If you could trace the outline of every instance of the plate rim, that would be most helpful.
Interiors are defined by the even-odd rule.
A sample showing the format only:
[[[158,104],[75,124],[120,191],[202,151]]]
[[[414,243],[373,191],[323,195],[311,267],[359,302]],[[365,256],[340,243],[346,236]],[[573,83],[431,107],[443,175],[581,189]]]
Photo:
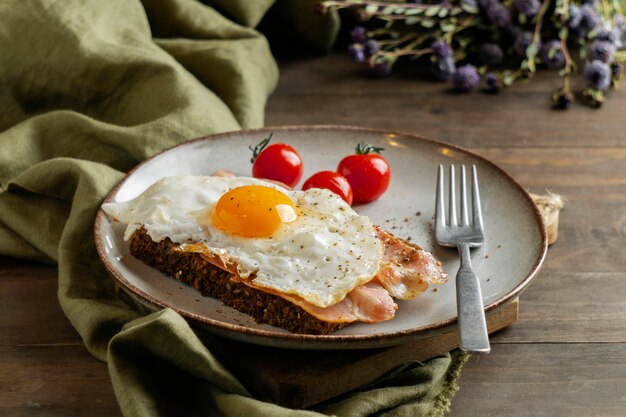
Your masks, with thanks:
[[[102,209],[102,204],[112,201],[119,190],[131,177],[138,170],[163,154],[175,149],[193,145],[200,142],[220,140],[230,137],[259,133],[284,132],[300,130],[324,130],[357,131],[385,135],[391,134],[406,137],[461,152],[479,160],[502,175],[530,205],[535,220],[541,232],[541,252],[527,276],[506,294],[484,307],[486,313],[507,303],[519,295],[537,275],[545,259],[548,246],[547,232],[540,212],[525,189],[508,173],[493,162],[461,146],[403,131],[378,128],[328,124],[314,124],[310,125],[284,125],[232,131],[202,136],[173,146],[163,150],[140,162],[125,174],[123,178],[111,189],[98,208],[93,227],[94,239],[98,255],[106,270],[123,290],[130,291],[130,295],[161,309],[169,308],[187,319],[216,330],[227,337],[229,332],[235,332],[237,336],[246,336],[267,338],[267,345],[273,345],[279,341],[281,346],[290,348],[289,343],[296,345],[308,344],[307,348],[316,348],[328,344],[345,344],[366,345],[354,347],[371,347],[368,343],[384,339],[387,345],[399,344],[408,339],[432,331],[441,329],[457,323],[457,316],[419,327],[382,334],[352,335],[318,335],[276,332],[269,330],[254,328],[225,322],[189,312],[154,297],[141,290],[129,281],[111,264],[106,255],[102,235],[102,224],[106,217]],[[265,344],[250,340],[249,343]]]

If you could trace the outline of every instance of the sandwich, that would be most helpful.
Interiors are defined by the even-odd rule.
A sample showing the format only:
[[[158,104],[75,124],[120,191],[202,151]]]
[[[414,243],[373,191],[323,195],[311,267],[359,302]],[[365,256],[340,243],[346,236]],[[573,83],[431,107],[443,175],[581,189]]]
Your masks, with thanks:
[[[125,225],[124,239],[129,243],[131,255],[169,276],[197,289],[202,295],[217,298],[226,305],[249,315],[257,322],[279,327],[295,333],[329,334],[354,322],[375,323],[393,319],[398,306],[394,300],[414,299],[432,284],[444,283],[448,278],[441,265],[429,252],[374,225],[368,217],[360,215],[338,196],[327,190],[314,188],[304,191],[291,190],[276,183],[253,178],[218,176],[177,176],[162,178],[133,200],[119,203],[106,203],[101,208],[112,219]]]

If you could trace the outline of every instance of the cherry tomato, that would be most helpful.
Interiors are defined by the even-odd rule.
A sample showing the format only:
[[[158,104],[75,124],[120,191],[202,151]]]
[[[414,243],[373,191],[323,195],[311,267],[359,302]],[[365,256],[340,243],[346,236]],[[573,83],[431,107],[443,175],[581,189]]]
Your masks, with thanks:
[[[279,181],[293,188],[302,177],[303,167],[302,159],[293,147],[283,143],[279,143],[268,145],[273,134],[270,135],[254,147],[250,146],[250,148],[253,152],[253,156],[251,160],[253,164],[252,169],[252,175],[256,178]]]
[[[305,190],[312,188],[320,188],[327,189],[335,193],[350,205],[353,203],[353,193],[350,184],[344,176],[334,171],[321,171],[308,178],[304,183],[302,189]]]
[[[375,147],[364,143],[359,143],[356,148],[356,154],[350,155],[342,159],[338,165],[337,172],[344,176],[350,184],[352,189],[354,203],[365,203],[373,201],[377,199],[387,190],[390,180],[390,168],[388,162],[379,154],[384,148]]]

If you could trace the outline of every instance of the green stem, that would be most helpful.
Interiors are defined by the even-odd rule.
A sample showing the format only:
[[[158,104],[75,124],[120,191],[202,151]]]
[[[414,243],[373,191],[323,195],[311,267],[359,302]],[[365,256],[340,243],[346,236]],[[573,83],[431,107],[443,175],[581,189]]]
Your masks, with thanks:
[[[532,40],[532,44],[536,50],[538,46],[541,39],[541,32],[544,18],[546,14],[550,4],[550,0],[544,0],[538,13]],[[535,72],[536,67],[535,64],[535,56],[529,56],[528,59],[528,68],[531,72],[531,73]]]
[[[377,1],[370,1],[366,0],[362,1],[351,1],[331,0],[320,2],[324,7],[328,7],[344,8],[358,6],[368,6],[368,5],[380,7],[385,7],[389,6],[394,7],[401,7],[407,9],[427,9],[433,5],[423,4],[397,3],[392,3]]]
[[[382,40],[376,41],[378,42],[380,46],[393,46],[402,44],[402,43],[416,38],[417,34],[408,34],[404,36],[396,39]]]
[[[550,0],[544,0],[539,11],[537,15],[537,21],[535,25],[535,29],[533,35],[533,43],[537,45],[541,39],[541,31],[544,17],[547,11],[550,4]]]
[[[565,72],[569,79],[569,75],[573,72],[573,68],[574,66],[572,58],[567,45],[567,36],[561,38],[560,43],[561,43],[561,47],[565,60]],[[564,78],[564,82],[565,84],[565,80]]]
[[[470,17],[462,22],[461,23],[454,31],[449,32],[446,36],[446,43],[451,44],[454,37],[456,35],[462,31],[469,28],[476,26],[480,23],[480,19],[478,19],[474,17]]]
[[[415,9],[426,10],[433,7],[444,8],[450,11],[454,7],[450,5],[420,4],[402,3],[391,3],[378,1],[332,0],[326,0],[318,4],[325,12],[332,8],[337,9],[341,9],[353,7],[360,7],[365,9],[369,6],[373,6],[377,8],[376,11],[371,12],[370,15],[383,19],[390,21],[401,21],[411,17],[415,17],[415,14],[411,15],[407,15],[404,13],[386,13],[378,9],[379,8],[397,8],[405,10],[410,9]],[[441,19],[436,16],[427,16],[431,19]]]
[[[411,56],[416,58],[433,52],[432,48],[425,48],[420,50],[408,49],[404,49],[398,50],[391,52],[383,51],[379,51],[376,56],[394,57],[407,56]],[[376,57],[371,57],[374,58]]]
[[[561,24],[565,26],[569,20],[570,15],[569,14],[569,0],[563,0],[562,7],[562,9],[563,11]]]
[[[414,48],[422,43],[426,40],[432,36],[427,33],[420,36],[416,36],[414,40],[410,43],[401,48],[397,49],[393,51],[379,51],[369,59],[372,65],[376,60],[377,57],[383,57],[396,58],[402,56],[412,56],[416,58],[433,51],[429,48],[418,50],[414,50]]]
[[[416,37],[414,41],[406,45],[404,49],[408,49],[408,48],[412,49],[416,47],[418,45],[423,42],[427,39],[431,37],[429,36],[431,35],[427,34],[417,37]]]

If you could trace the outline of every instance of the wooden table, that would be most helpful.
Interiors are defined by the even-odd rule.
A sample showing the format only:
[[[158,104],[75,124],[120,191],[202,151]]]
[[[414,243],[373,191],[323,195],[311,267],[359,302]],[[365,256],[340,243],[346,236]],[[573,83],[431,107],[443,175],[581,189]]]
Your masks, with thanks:
[[[328,56],[280,60],[281,80],[267,107],[266,125],[303,124],[341,124],[375,127],[414,133],[461,145],[495,162],[531,191],[542,193],[546,188],[563,195],[569,200],[561,215],[559,240],[550,249],[542,271],[520,298],[520,320],[492,337],[492,354],[470,358],[460,379],[460,391],[454,399],[450,416],[625,416],[626,410],[626,143],[626,92],[612,93],[601,111],[577,105],[567,112],[550,110],[549,94],[559,83],[552,74],[541,74],[529,84],[516,86],[498,97],[478,93],[459,95],[448,92],[443,84],[416,81],[407,73],[384,80],[370,79],[342,53]],[[56,298],[56,273],[55,268],[0,258],[0,416],[120,416],[105,364],[92,359],[61,311]]]

